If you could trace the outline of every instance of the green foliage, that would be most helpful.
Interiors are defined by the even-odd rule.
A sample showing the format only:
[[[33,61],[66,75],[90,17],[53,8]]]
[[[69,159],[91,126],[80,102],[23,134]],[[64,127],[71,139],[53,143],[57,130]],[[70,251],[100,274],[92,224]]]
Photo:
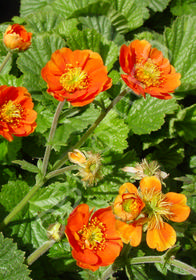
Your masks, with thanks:
[[[154,97],[147,96],[146,99],[141,98],[134,102],[134,103],[130,109],[128,115],[127,121],[130,129],[136,134],[146,134],[159,129],[163,125],[165,116],[167,114],[171,114],[175,112],[177,110],[178,106],[174,98],[166,101],[153,98]]]
[[[41,70],[46,64],[50,59],[53,52],[56,50],[65,46],[65,43],[63,39],[59,36],[55,34],[50,35],[48,34],[44,34],[42,35],[37,35],[34,39],[32,43],[32,47],[30,48],[25,52],[19,54],[19,57],[17,61],[17,64],[20,69],[23,73],[24,86],[28,88],[29,91],[40,91],[42,87],[44,87],[45,83],[42,78],[40,74],[41,74]]]
[[[17,245],[13,243],[13,240],[8,238],[4,238],[2,233],[0,233],[0,278],[6,280],[19,280],[21,279],[26,280],[30,280],[29,276],[30,272],[27,268],[27,266],[23,264],[24,260],[24,252],[21,251],[17,249]]]
[[[68,150],[76,146],[83,152],[88,151],[99,153],[102,159],[101,173],[102,177],[98,179],[96,185],[86,186],[78,175],[77,165],[71,171],[59,170],[59,175],[46,181],[22,209],[3,230],[6,239],[0,233],[0,279],[5,280],[33,279],[40,280],[122,279],[153,280],[193,280],[192,276],[168,263],[131,265],[125,258],[120,267],[117,259],[113,267],[116,271],[111,272],[111,267],[101,267],[95,272],[79,268],[72,257],[70,244],[64,234],[60,242],[54,244],[45,255],[39,258],[31,267],[31,277],[28,276],[30,272],[24,264],[24,253],[18,249],[9,237],[13,238],[20,248],[25,251],[27,256],[48,240],[47,230],[50,225],[56,222],[66,225],[68,216],[79,203],[87,203],[91,209],[97,210],[112,205],[121,185],[127,182],[133,182],[137,187],[139,183],[130,178],[130,173],[124,172],[121,168],[134,166],[144,158],[158,161],[163,171],[171,174],[165,182],[168,191],[183,192],[187,197],[187,202],[191,209],[190,217],[186,222],[175,225],[178,237],[177,241],[181,248],[178,253],[181,260],[192,266],[196,266],[195,246],[196,234],[195,222],[196,200],[196,107],[195,103],[196,49],[196,5],[194,0],[103,0],[20,0],[20,16],[12,18],[13,23],[23,24],[28,31],[33,33],[31,46],[28,50],[20,52],[14,51],[12,57],[0,74],[0,85],[25,86],[31,94],[34,104],[34,109],[37,113],[37,127],[34,133],[28,137],[23,138],[15,137],[12,143],[0,136],[0,168],[1,172],[0,183],[0,205],[1,221],[25,196],[42,176],[41,172],[45,148],[51,144],[51,152],[47,172],[52,172],[56,162],[66,155]],[[113,83],[109,90],[98,95],[93,103],[83,107],[73,107],[67,102],[64,106],[59,118],[54,138],[48,143],[49,134],[58,102],[46,92],[47,85],[41,76],[41,71],[56,50],[66,46],[74,51],[88,49],[100,54]],[[170,100],[157,99],[147,94],[146,98],[134,94],[130,91],[106,116],[82,144],[77,146],[77,143],[125,86],[120,75],[122,71],[119,64],[119,52],[123,44],[129,45],[135,39],[149,41],[153,47],[161,51],[181,75],[181,84]],[[147,248],[143,239],[139,247],[131,248],[130,257],[140,256],[161,255]],[[3,36],[8,24],[3,22],[0,26],[0,66],[8,53],[3,42]],[[62,168],[73,164],[66,159]],[[1,121],[1,101],[0,103],[0,123]]]
[[[194,16],[196,13],[196,4],[194,0],[174,0],[173,2],[172,0],[170,11],[171,9],[172,14],[176,16],[190,15]]]
[[[75,32],[72,36],[67,39],[67,43],[69,47],[73,50],[80,49],[91,49],[92,51],[100,53],[105,65],[107,66],[108,71],[111,69],[114,63],[117,59],[118,53],[118,47],[112,42],[107,40],[93,29],[86,29],[84,30]]]
[[[193,141],[196,137],[196,105],[192,105],[192,106],[186,108],[180,111],[179,112],[176,119],[174,121],[174,125],[175,129],[179,136],[184,138],[185,142]]]
[[[169,53],[169,57],[172,64],[176,69],[177,72],[181,73],[181,85],[178,90],[181,91],[186,91],[195,89],[196,87],[195,79],[196,69],[195,63],[196,59],[196,48],[195,44],[196,34],[196,17],[188,16],[183,16],[176,19],[173,23],[171,28],[166,28],[165,33],[165,41],[168,48]]]

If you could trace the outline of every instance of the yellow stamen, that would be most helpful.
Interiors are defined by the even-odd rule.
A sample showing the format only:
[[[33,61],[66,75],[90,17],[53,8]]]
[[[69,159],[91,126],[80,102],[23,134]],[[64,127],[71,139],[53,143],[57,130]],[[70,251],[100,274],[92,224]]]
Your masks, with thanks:
[[[134,199],[130,198],[131,199],[127,199],[123,202],[122,206],[124,211],[129,213],[133,213],[133,214],[137,212],[138,212],[138,201]]]
[[[81,245],[82,249],[89,248],[87,249],[94,250],[102,250],[105,246],[106,239],[105,238],[106,236],[105,231],[105,227],[102,222],[100,222],[95,216],[95,218],[91,220],[91,222],[86,226],[85,224],[83,227],[78,233],[79,236],[81,241]]]
[[[157,192],[153,191],[153,187],[151,192],[144,192],[143,195],[143,199],[145,203],[146,207],[145,208],[145,214],[147,214],[148,218],[148,229],[159,228],[164,221],[165,219],[166,221],[170,215],[171,217],[172,213],[171,214],[170,209],[171,203],[167,201],[166,196],[161,192]]]
[[[135,67],[135,76],[138,81],[142,83],[144,87],[157,86],[161,84],[159,83],[162,83],[161,75],[162,73],[157,65],[153,63],[154,62],[150,59],[149,59],[144,63],[143,63],[140,61],[139,60]]]
[[[67,65],[65,72],[60,78],[60,82],[63,87],[67,92],[72,93],[76,90],[80,90],[85,89],[88,85],[88,76],[86,72],[79,67],[74,67],[71,65]]]
[[[18,122],[16,123],[18,123],[21,118],[21,113],[22,115],[23,110],[20,104],[15,104],[13,101],[9,100],[8,102],[3,105],[0,109],[0,119],[5,122],[10,123]]]

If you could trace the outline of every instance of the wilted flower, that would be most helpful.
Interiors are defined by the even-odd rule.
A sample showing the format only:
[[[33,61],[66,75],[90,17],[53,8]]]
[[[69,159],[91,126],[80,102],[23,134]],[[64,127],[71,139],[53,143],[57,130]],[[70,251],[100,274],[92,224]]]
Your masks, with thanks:
[[[121,76],[125,83],[137,94],[141,95],[145,97],[145,94],[148,93],[152,96],[161,99],[169,99],[173,97],[168,93],[173,93],[176,88],[180,85],[180,79],[181,75],[175,71],[174,67],[170,63],[168,59],[164,58],[162,52],[156,49],[157,48],[152,48],[150,43],[145,40],[134,40],[129,46],[123,45],[120,51],[120,65],[122,69],[127,75],[123,74]]]
[[[31,97],[29,93],[26,88],[22,87],[17,87],[2,85],[4,86],[0,86],[0,135],[1,135],[8,140],[11,141],[13,140],[13,135],[20,137],[27,136],[33,132],[37,126],[35,121],[38,114],[33,110],[34,105]]]
[[[48,86],[47,92],[56,98],[57,100],[62,101],[66,99],[68,101],[74,106],[83,106],[92,102],[99,93],[108,89],[112,86],[112,80],[107,75],[107,69],[104,65],[101,56],[97,53],[90,50],[77,50],[73,51],[68,48],[64,48],[55,51],[52,55],[51,59],[41,71],[42,78],[47,82]]]
[[[32,33],[26,31],[25,27],[21,25],[17,24],[12,24],[14,25],[9,25],[4,34],[3,39],[4,43],[6,47],[12,50],[15,49],[17,49],[21,51],[28,49],[31,44],[31,41]]]
[[[64,233],[64,231],[65,227],[61,224],[58,221],[57,223],[51,224],[48,229],[47,231],[47,235],[49,239],[56,241],[60,241]]]
[[[80,166],[78,168],[79,172],[76,174],[78,175],[83,179],[81,180],[90,185],[91,185],[94,183],[96,183],[97,179],[100,179],[101,177],[101,158],[99,154],[94,154],[91,152],[85,152],[85,154],[80,151],[77,149],[76,148],[73,152],[69,152],[68,155],[69,159],[71,162],[76,164]]]
[[[171,192],[163,194],[161,190],[161,183],[159,179],[154,176],[149,177],[145,176],[140,182],[140,188],[137,194],[135,187],[126,188],[127,193],[131,196],[135,195],[141,197],[131,201],[128,210],[124,207],[123,210],[129,213],[132,208],[137,210],[135,218],[131,217],[131,220],[125,222],[117,212],[116,217],[120,219],[116,221],[116,226],[118,231],[121,236],[123,242],[129,243],[133,246],[137,246],[140,244],[142,236],[142,230],[146,232],[146,240],[149,247],[153,249],[157,249],[159,251],[163,251],[174,245],[176,241],[176,233],[172,226],[167,223],[166,221],[170,220],[174,222],[184,222],[188,217],[191,209],[186,204],[186,196],[182,194]],[[145,206],[146,207],[141,208],[141,203],[140,198]],[[114,213],[115,211],[115,203],[114,205]]]
[[[148,161],[145,159],[143,159],[141,163],[137,163],[135,167],[130,167],[128,166],[121,169],[125,172],[131,173],[131,178],[133,178],[137,180],[139,180],[146,176],[155,176],[159,179],[162,180],[168,177],[170,175],[165,172],[162,171],[158,168],[160,167],[157,161],[151,161],[149,164]]]
[[[92,270],[93,271],[97,270],[101,266],[107,266],[113,263],[119,255],[122,248],[123,244],[115,228],[115,218],[110,207],[105,208],[97,210],[93,215],[91,210],[90,212],[88,204],[81,204],[75,208],[68,218],[67,225],[65,229],[65,234],[66,234],[72,248],[72,256],[77,260],[77,265],[83,268]]]

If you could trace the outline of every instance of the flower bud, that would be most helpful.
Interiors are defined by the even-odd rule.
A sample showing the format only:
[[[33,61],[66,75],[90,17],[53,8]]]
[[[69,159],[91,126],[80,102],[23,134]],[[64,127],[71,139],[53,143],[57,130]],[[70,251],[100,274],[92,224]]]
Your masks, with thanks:
[[[3,39],[4,43],[7,48],[12,50],[17,49],[20,51],[24,51],[24,50],[28,49],[31,44],[31,41],[32,33],[26,31],[25,27],[21,25],[17,24],[12,24],[14,25],[9,25],[4,34]]]

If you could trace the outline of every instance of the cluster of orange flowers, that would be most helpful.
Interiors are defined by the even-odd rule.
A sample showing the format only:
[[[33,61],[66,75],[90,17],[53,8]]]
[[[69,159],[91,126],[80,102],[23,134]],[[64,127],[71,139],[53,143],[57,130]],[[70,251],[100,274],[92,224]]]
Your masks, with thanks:
[[[171,192],[163,194],[161,190],[161,182],[156,176],[146,176],[140,182],[139,189],[131,183],[126,183],[121,186],[119,190],[119,194],[115,199],[113,206],[97,210],[92,216],[92,209],[89,213],[89,208],[87,204],[82,204],[76,207],[70,215],[67,222],[65,232],[72,248],[72,255],[76,260],[78,266],[89,269],[93,271],[97,270],[101,266],[106,266],[113,263],[115,259],[119,256],[123,243],[130,243],[131,246],[137,246],[141,243],[142,232],[146,232],[146,240],[149,247],[159,251],[163,251],[174,245],[176,241],[176,233],[172,226],[165,222],[169,220],[176,222],[183,222],[189,217],[190,209],[186,204],[186,196],[182,194]]]
[[[83,106],[92,102],[99,93],[109,89],[112,85],[112,79],[108,77],[107,69],[100,55],[90,50],[77,50],[73,51],[68,48],[63,48],[53,53],[50,60],[41,71],[42,78],[46,81],[48,87],[47,92],[55,98],[60,101],[66,100],[74,106]],[[156,49],[151,47],[150,43],[144,40],[135,40],[128,46],[124,45],[121,47],[119,60],[121,68],[126,74],[121,76],[125,83],[136,93],[145,97],[145,93],[149,93],[150,95],[160,99],[169,99],[174,91],[180,84],[180,74],[175,72],[174,67],[169,63],[168,59],[164,58],[162,52]],[[0,134],[10,141],[13,139],[12,135],[21,136],[26,136],[33,132],[36,126],[35,121],[35,112],[24,102],[21,103],[18,99],[11,97],[17,90],[21,96],[21,90],[10,86],[9,93],[6,99],[2,97],[4,94],[1,87],[0,98],[1,102],[0,107],[1,111],[0,118]],[[6,29],[3,39],[5,45],[10,51],[14,50],[23,51],[28,49],[31,44],[32,33],[26,31],[24,26],[17,24],[12,24]],[[28,122],[27,119],[26,111],[28,111]],[[28,98],[31,98],[28,92]]]
[[[112,263],[119,255],[124,243],[129,243],[133,246],[137,246],[141,243],[142,231],[146,232],[146,240],[149,247],[162,252],[174,245],[176,241],[176,231],[165,221],[181,222],[185,221],[189,215],[190,209],[186,204],[186,197],[182,194],[171,192],[162,194],[160,180],[154,176],[145,176],[140,182],[139,190],[132,183],[126,183],[120,187],[119,193],[114,202],[112,207],[97,210],[93,215],[87,204],[82,204],[75,208],[69,217],[65,231],[72,248],[72,255],[77,261],[78,266],[96,271],[100,266],[106,266]],[[109,89],[112,85],[112,79],[108,77],[107,69],[100,55],[90,50],[77,50],[73,51],[68,48],[63,48],[55,51],[41,72],[42,77],[47,83],[47,92],[59,101],[67,100],[74,106],[83,106],[92,102],[99,93]],[[122,69],[126,74],[121,75],[124,82],[137,94],[143,96],[147,93],[154,97],[161,99],[169,99],[174,91],[180,84],[180,75],[163,55],[161,51],[151,47],[150,43],[145,40],[134,40],[129,46],[123,45],[120,50],[119,62]],[[13,136],[27,136],[35,130],[37,113],[33,109],[34,105],[29,92],[23,87],[9,87],[3,84],[0,88],[0,134],[9,141],[13,141]],[[14,50],[23,51],[30,47],[32,34],[18,23],[8,27],[3,38],[4,44],[10,51]],[[71,161],[79,165],[79,173],[84,181],[92,182],[99,173],[99,156],[95,157],[91,154],[86,155],[76,150],[68,155]]]

